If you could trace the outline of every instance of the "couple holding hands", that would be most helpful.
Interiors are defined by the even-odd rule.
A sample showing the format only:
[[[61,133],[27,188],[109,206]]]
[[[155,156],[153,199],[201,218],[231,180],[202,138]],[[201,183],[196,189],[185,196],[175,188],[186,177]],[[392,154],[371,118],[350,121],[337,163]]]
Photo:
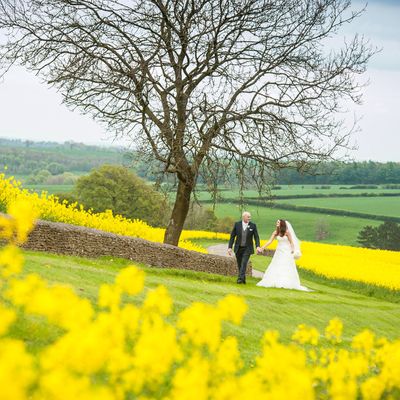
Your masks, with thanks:
[[[300,243],[290,223],[283,219],[276,220],[276,226],[269,239],[261,248],[260,245],[260,240],[256,225],[251,220],[251,214],[245,211],[242,215],[242,221],[236,222],[231,233],[228,249],[228,254],[232,257],[232,248],[237,260],[238,268],[238,275],[237,284],[246,284],[246,270],[249,259],[254,252],[253,240],[256,244],[257,254],[261,254],[275,239],[278,243],[271,262],[266,271],[261,281],[257,283],[257,286],[293,289],[308,291],[309,289],[301,285],[295,262],[295,260],[301,256],[300,247]]]

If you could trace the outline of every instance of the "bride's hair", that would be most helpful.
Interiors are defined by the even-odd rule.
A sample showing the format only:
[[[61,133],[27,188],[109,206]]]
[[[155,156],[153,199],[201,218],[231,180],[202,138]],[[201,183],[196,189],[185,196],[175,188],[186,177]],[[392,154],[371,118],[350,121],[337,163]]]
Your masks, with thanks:
[[[276,234],[283,237],[285,234],[287,230],[287,225],[285,220],[283,219],[279,219],[279,228],[277,225],[276,230]]]

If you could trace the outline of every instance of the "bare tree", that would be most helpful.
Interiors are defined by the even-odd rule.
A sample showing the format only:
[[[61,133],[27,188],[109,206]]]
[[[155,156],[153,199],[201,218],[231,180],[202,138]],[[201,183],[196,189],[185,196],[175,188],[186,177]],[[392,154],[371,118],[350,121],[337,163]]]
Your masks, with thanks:
[[[320,218],[316,221],[315,226],[315,237],[316,241],[321,241],[327,239],[330,235],[330,226],[329,221],[325,218]]]
[[[302,168],[312,162],[332,159],[339,149],[348,146],[348,132],[344,132],[338,114],[342,99],[360,102],[360,86],[355,77],[364,71],[368,60],[374,51],[363,38],[355,36],[336,51],[328,49],[328,41],[340,32],[340,28],[358,16],[350,7],[350,0],[39,0],[0,0],[0,28],[6,38],[0,49],[1,64],[4,72],[13,64],[21,65],[37,74],[60,91],[67,106],[85,113],[106,124],[118,136],[129,135],[138,150],[149,153],[162,164],[165,172],[176,175],[178,183],[175,203],[165,235],[165,242],[177,245],[201,167],[211,166],[222,159],[260,168],[257,179],[263,178],[269,166],[277,168],[287,165]]]

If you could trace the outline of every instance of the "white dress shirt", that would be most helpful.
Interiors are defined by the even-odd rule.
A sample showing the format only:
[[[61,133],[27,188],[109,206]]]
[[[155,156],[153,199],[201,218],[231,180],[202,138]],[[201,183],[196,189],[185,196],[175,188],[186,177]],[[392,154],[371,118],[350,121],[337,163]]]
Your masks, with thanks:
[[[249,223],[244,223],[246,222],[242,221],[242,228],[244,232],[247,228]]]

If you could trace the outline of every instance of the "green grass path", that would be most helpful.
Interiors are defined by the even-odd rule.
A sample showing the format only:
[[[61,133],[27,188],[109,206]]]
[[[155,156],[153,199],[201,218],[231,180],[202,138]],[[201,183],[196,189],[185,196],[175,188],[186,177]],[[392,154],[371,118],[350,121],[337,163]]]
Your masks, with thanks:
[[[161,269],[142,266],[146,272],[146,290],[162,284],[168,288],[174,300],[174,319],[179,311],[194,301],[214,303],[223,296],[231,293],[243,296],[249,306],[249,310],[240,328],[231,324],[226,324],[225,333],[238,335],[243,356],[247,363],[260,349],[259,343],[264,331],[268,329],[277,329],[281,334],[283,341],[287,342],[296,326],[301,323],[311,324],[322,330],[331,318],[338,317],[342,319],[345,325],[343,346],[348,346],[350,337],[364,328],[371,328],[375,333],[391,338],[398,337],[400,330],[400,304],[388,302],[308,280],[302,279],[302,283],[315,291],[310,293],[279,289],[267,289],[254,286],[258,280],[250,278],[246,286],[235,284],[235,278],[188,271]],[[35,272],[52,282],[61,282],[72,286],[77,293],[95,302],[100,284],[112,282],[119,269],[130,262],[124,260],[107,258],[93,260],[67,256],[60,256],[30,251],[25,253],[26,259],[25,272]],[[54,339],[57,333],[42,322],[32,319],[19,322],[13,332],[16,337],[24,338],[32,349],[38,348],[43,344]],[[131,299],[135,302],[141,301],[142,295]]]

